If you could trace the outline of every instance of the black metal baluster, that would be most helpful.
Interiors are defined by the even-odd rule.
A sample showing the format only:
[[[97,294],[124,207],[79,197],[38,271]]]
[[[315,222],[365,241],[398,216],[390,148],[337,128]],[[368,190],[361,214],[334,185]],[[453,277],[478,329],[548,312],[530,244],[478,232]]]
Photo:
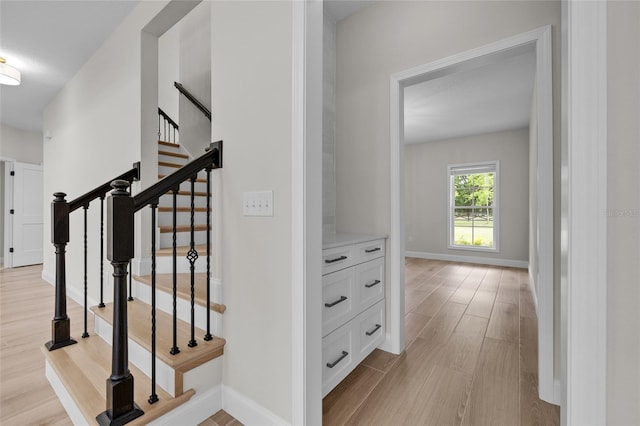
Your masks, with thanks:
[[[207,329],[204,338],[205,341],[209,341],[213,339],[210,330],[210,299],[211,301],[210,292],[210,277],[211,273],[210,269],[211,243],[211,221],[210,212],[211,196],[210,183],[211,167],[206,167],[206,181],[207,191],[206,206],[206,225],[207,229],[206,254],[206,323]]]
[[[89,337],[87,322],[88,299],[87,292],[88,294],[87,277],[87,269],[88,271],[87,258],[88,247],[87,242],[87,220],[88,204],[83,206],[84,220],[84,329],[83,333],[81,337],[84,338]]]
[[[156,252],[156,211],[158,204],[157,200],[151,203],[152,214],[151,221],[151,305],[151,393],[148,400],[150,404],[156,403],[159,399],[156,393]]]
[[[159,111],[158,116],[158,140],[162,139],[161,138],[161,115]]]
[[[104,195],[100,197],[101,204],[100,225],[100,301],[98,307],[103,309],[105,306],[103,297],[104,285],[104,203],[105,197]]]
[[[190,264],[190,286],[191,296],[190,300],[191,306],[191,338],[188,344],[189,347],[194,347],[198,345],[195,339],[195,262],[198,258],[198,254],[195,248],[195,227],[194,223],[195,201],[195,184],[196,178],[195,176],[191,178],[191,203],[190,234],[190,248],[187,255],[187,258]]]
[[[174,355],[179,353],[180,351],[177,345],[177,195],[180,187],[173,189],[172,193],[173,195],[173,246],[173,260],[172,258],[173,266],[173,337],[173,346],[170,350],[170,354]]]

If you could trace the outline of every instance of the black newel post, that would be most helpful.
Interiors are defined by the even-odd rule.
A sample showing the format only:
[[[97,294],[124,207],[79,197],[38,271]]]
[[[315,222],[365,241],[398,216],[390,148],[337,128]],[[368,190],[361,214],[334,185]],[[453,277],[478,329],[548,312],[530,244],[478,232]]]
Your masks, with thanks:
[[[129,183],[123,180],[116,180],[110,185],[115,189],[107,201],[107,257],[113,266],[114,288],[114,308],[112,348],[112,374],[106,381],[106,411],[95,417],[100,425],[122,425],[144,414],[134,401],[134,379],[128,368],[127,296],[127,267],[134,254],[134,202],[127,190]]]
[[[55,313],[52,322],[52,340],[44,344],[49,351],[73,344],[78,343],[70,337],[70,320],[67,315],[66,304],[66,268],[65,259],[66,245],[69,241],[69,206],[65,199],[66,193],[58,192],[54,194],[54,200],[51,205],[52,219],[52,242],[55,248],[56,258],[55,308]]]

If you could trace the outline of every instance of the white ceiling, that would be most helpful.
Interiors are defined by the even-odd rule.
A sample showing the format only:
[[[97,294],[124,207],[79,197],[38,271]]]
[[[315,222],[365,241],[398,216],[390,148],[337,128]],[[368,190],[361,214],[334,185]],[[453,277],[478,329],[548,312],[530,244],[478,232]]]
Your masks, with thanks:
[[[531,49],[529,52],[501,59],[477,68],[458,72],[410,86],[406,87],[404,93],[404,101],[405,143],[409,144],[429,142],[519,128],[529,126],[535,69],[535,52]]]
[[[67,1],[50,0],[44,1],[21,1],[1,0],[0,5],[0,56],[6,57],[7,63],[19,69],[22,73],[22,83],[18,86],[0,86],[0,121],[4,124],[24,130],[42,131],[42,114],[44,108],[61,88],[66,84],[137,4],[138,0],[103,1],[99,0]]]

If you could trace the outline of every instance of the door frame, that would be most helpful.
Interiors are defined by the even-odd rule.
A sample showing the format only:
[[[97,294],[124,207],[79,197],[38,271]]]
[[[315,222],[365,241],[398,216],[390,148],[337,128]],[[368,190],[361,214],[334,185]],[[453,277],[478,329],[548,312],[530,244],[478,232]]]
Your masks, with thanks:
[[[2,249],[3,257],[3,268],[13,268],[13,256],[9,250],[13,241],[13,217],[8,213],[9,209],[13,208],[13,190],[14,188],[12,176],[10,176],[10,172],[14,170],[15,158],[0,157],[0,161],[5,164],[4,171],[4,200],[2,200],[4,209],[0,214],[4,216],[3,245]]]
[[[534,48],[536,53],[536,81],[538,136],[538,204],[537,215],[539,239],[538,244],[538,255],[539,261],[537,302],[539,349],[539,393],[541,399],[556,404],[560,403],[560,390],[554,376],[554,242],[553,221],[553,124],[552,69],[552,28],[548,25],[509,38],[394,74],[390,78],[390,239],[390,300],[388,305],[390,314],[389,335],[385,346],[395,353],[401,353],[404,348],[404,267],[405,246],[404,225],[404,178],[403,87],[430,78],[463,69],[489,55],[498,55],[509,50]]]

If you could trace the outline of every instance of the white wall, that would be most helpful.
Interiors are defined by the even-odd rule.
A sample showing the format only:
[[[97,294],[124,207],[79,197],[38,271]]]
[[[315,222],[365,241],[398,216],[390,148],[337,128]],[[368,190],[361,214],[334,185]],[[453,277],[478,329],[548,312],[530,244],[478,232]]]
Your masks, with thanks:
[[[325,10],[323,18],[323,86],[323,159],[322,165],[323,169],[323,180],[322,184],[323,192],[323,232],[329,234],[336,232],[336,195],[335,162],[336,104],[336,23],[334,18]]]
[[[44,181],[45,207],[51,203],[53,193],[59,191],[67,193],[67,202],[75,198],[131,168],[133,162],[144,160],[141,155],[141,96],[142,88],[141,65],[141,29],[167,4],[167,1],[141,2],[56,96],[44,110],[44,128],[53,137],[44,144]],[[67,248],[67,288],[69,292],[81,292],[83,275],[82,211],[71,213],[70,236],[71,241]],[[95,300],[99,299],[99,200],[89,208],[88,268],[89,298]],[[44,233],[44,262],[43,275],[51,277],[55,276],[55,256],[49,232]],[[105,261],[105,300],[112,299],[111,266]],[[50,223],[50,208],[44,208],[44,223]],[[157,111],[153,110],[156,118],[152,121],[157,127]],[[148,186],[151,182],[141,182]]]
[[[39,164],[43,163],[43,136],[42,132],[26,131],[2,124],[0,128],[0,157],[12,159],[21,162]]]
[[[179,58],[180,48],[180,22],[178,22],[166,32],[158,38],[158,106],[169,115],[174,121],[178,122],[179,112],[179,92],[174,86],[174,82],[180,80],[180,62]]]
[[[427,143],[405,145],[405,218],[406,250],[433,254],[480,257],[490,259],[502,259],[528,262],[528,157],[528,129],[519,129]],[[499,252],[449,249],[448,217],[449,213],[448,189],[449,185],[447,165],[452,164],[500,160],[499,179]]]
[[[210,2],[204,1],[197,6],[180,21],[180,42],[179,46],[180,74],[179,80],[194,96],[201,103],[211,111],[211,21]],[[203,154],[211,141],[211,123],[197,107],[182,94],[179,98],[179,114],[177,118],[180,129],[180,142],[190,153],[194,158]]]
[[[637,42],[640,38],[640,2],[608,1],[608,18],[608,130],[607,169],[608,203],[606,211],[608,219],[607,266],[607,425],[640,425],[640,312],[640,171],[638,166],[640,160],[640,53],[637,48]]]
[[[224,301],[228,308],[224,315],[224,336],[227,340],[223,379],[225,384],[270,410],[286,422],[290,422],[292,409],[291,376],[292,357],[291,328],[291,303],[292,285],[303,285],[291,279],[291,216],[292,58],[292,4],[285,1],[258,1],[254,2],[211,2],[212,62],[213,140],[224,139],[224,167],[219,173],[222,189],[221,200],[222,230],[221,266]],[[242,215],[243,191],[274,190],[274,217],[246,217]],[[242,413],[230,413],[243,422]]]

